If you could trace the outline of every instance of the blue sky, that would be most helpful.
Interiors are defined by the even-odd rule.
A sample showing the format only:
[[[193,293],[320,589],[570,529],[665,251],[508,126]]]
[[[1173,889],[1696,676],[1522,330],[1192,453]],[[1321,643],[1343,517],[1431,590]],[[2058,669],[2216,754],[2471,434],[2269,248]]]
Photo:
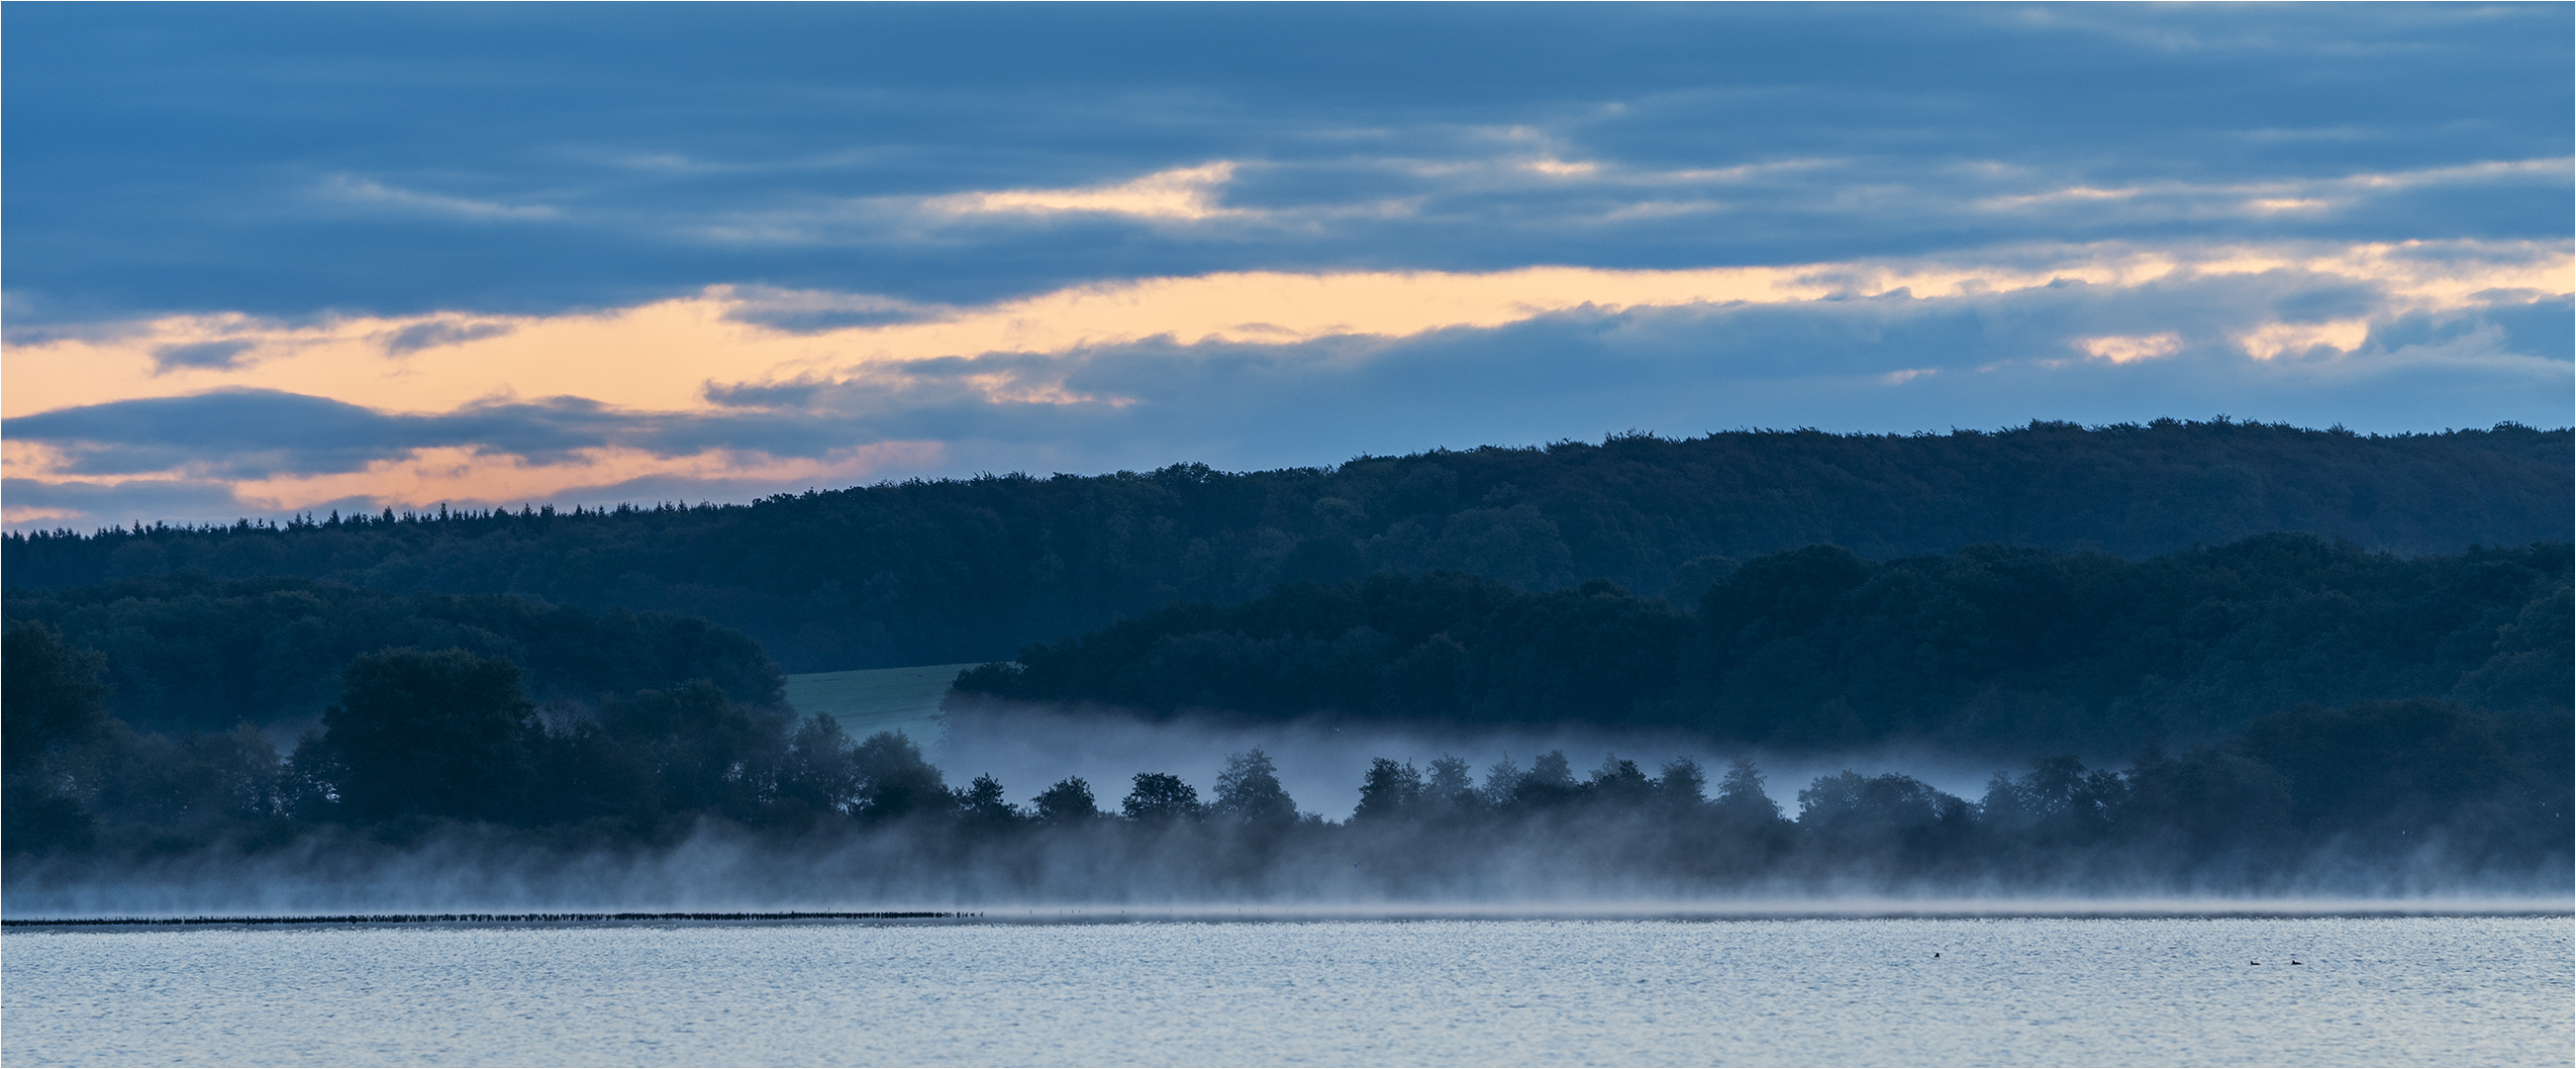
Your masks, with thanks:
[[[718,499],[911,475],[1333,463],[1359,453],[1767,426],[1886,431],[2219,414],[2384,432],[2571,420],[2571,7],[2561,4],[2445,7],[1773,6],[10,6],[1,17],[7,520],[15,528],[434,504]]]

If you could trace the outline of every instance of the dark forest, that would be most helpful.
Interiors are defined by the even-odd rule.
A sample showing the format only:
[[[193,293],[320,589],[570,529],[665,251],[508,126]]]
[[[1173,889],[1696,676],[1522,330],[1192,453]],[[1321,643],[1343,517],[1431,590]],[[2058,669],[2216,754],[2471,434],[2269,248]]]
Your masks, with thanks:
[[[2121,756],[2150,741],[2201,742],[2237,732],[2260,715],[2291,706],[2432,697],[2492,711],[2566,716],[2576,683],[2567,543],[2408,559],[2288,533],[2143,560],[1995,546],[1875,563],[1826,545],[1760,557],[1723,573],[1690,605],[1636,596],[1605,580],[1539,594],[1456,573],[1288,585],[1244,604],[1173,606],[964,673],[957,692],[1020,701],[1098,704],[1165,714],[1194,710],[1288,719],[1327,711],[1366,720],[1596,724],[1680,728],[1715,739],[1787,749],[1834,749],[1895,740],[1977,752],[2058,750]]]
[[[1878,561],[1992,543],[2143,558],[2275,532],[2303,532],[2407,556],[2569,540],[2576,499],[2569,431],[2518,427],[2385,436],[2218,420],[2090,427],[2044,422],[1990,434],[1841,435],[1807,431],[1730,432],[1683,441],[1619,434],[1601,442],[1359,458],[1336,467],[1229,474],[1193,464],[1091,477],[1011,475],[783,495],[746,505],[325,516],[207,528],[152,527],[0,537],[0,578],[15,592],[193,571],[215,578],[295,576],[401,593],[517,594],[568,607],[664,611],[705,618],[752,636],[788,672],[996,660],[1174,602],[1233,603],[1261,595],[1279,582],[1455,570],[1535,593],[1598,579],[1687,606],[1726,563],[1821,543]]]
[[[2569,433],[2516,427],[2388,438],[2250,424],[2163,422],[1901,437],[1769,432],[1365,458],[1337,467],[1233,475],[1182,465],[1150,473],[893,484],[719,506],[301,518],[289,523],[8,536],[1,850],[12,880],[266,858],[395,858],[440,842],[483,856],[580,858],[722,840],[774,858],[862,857],[858,871],[1043,895],[1079,871],[1091,893],[1440,895],[1552,874],[1588,888],[2421,893],[2476,885],[2564,890],[2574,776]],[[1482,727],[1566,723],[1704,739],[1720,753],[1829,755],[1894,744],[2012,767],[1971,799],[1903,775],[1831,774],[1772,795],[1758,766],[1555,753],[1478,770],[1457,759],[1351,768],[1362,802],[1346,821],[1301,811],[1259,750],[1237,754],[1207,799],[1174,769],[1139,768],[1130,784],[955,782],[901,734],[860,737],[784,704],[780,671],[1005,658],[963,674],[948,700],[1004,713],[1019,702],[1119,716]]]
[[[58,590],[10,590],[2,601],[8,620],[46,623],[74,644],[103,654],[108,711],[130,726],[147,731],[222,731],[240,723],[289,729],[314,721],[338,692],[341,669],[359,655],[386,648],[457,649],[511,661],[525,669],[527,690],[535,700],[584,702],[641,689],[669,689],[694,679],[708,680],[734,701],[764,707],[780,702],[780,674],[760,646],[741,633],[694,617],[611,608],[597,613],[504,595],[400,595],[292,578],[217,581],[185,573]]]

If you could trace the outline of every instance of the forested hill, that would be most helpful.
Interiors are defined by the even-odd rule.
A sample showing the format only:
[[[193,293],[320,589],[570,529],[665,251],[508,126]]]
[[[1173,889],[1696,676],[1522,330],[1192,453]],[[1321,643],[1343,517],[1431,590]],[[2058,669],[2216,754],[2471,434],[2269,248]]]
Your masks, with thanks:
[[[960,695],[1118,706],[1152,712],[1204,709],[1283,719],[1318,713],[1450,723],[1586,723],[1674,729],[1717,739],[1788,748],[1834,749],[1896,740],[2010,756],[2061,749],[2116,759],[2151,741],[2189,745],[2229,735],[2261,716],[2290,707],[2429,697],[2563,725],[2576,684],[2568,544],[2409,559],[2281,533],[2144,561],[1996,546],[1873,564],[1836,547],[1816,546],[1754,559],[1715,585],[1687,613],[1596,580],[1576,589],[1530,594],[1462,575],[1378,576],[1357,584],[1291,584],[1244,604],[1173,606],[963,674]]]
[[[362,517],[7,537],[0,545],[0,579],[19,591],[194,569],[212,577],[306,576],[384,590],[528,594],[558,605],[669,611],[704,617],[751,634],[790,672],[992,659],[1176,601],[1243,602],[1283,582],[1450,569],[1537,591],[1599,578],[1686,604],[1737,559],[1828,543],[1875,561],[1992,542],[2139,558],[2276,531],[2307,532],[2405,556],[2569,540],[2576,503],[2570,432],[2519,427],[2386,437],[2224,421],[2086,427],[2048,422],[1997,433],[1886,436],[1744,431],[1680,441],[1631,434],[1588,444],[1361,458],[1334,468],[1226,474],[1195,464],[1093,477],[1016,475],[784,495],[747,505]]]
[[[241,723],[289,726],[317,718],[340,688],[344,668],[360,656],[391,647],[458,649],[511,662],[526,669],[530,697],[588,703],[641,690],[674,690],[693,680],[707,680],[731,701],[758,708],[783,707],[782,678],[758,644],[737,631],[675,614],[552,607],[511,596],[400,595],[291,578],[221,581],[183,576],[133,579],[56,591],[10,591],[4,600],[7,619],[52,627],[73,648],[100,652],[106,711],[135,728],[165,732],[220,731]]]

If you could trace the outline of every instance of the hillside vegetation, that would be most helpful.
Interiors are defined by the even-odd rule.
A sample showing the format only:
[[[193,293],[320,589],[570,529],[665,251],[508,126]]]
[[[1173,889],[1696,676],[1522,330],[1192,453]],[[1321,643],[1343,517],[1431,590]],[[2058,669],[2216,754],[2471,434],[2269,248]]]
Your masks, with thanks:
[[[1317,468],[1229,474],[1194,464],[1092,477],[1011,475],[783,495],[747,505],[302,518],[290,523],[10,535],[0,542],[0,578],[19,592],[194,570],[219,579],[285,574],[389,591],[528,595],[556,605],[683,612],[746,632],[792,672],[989,660],[1177,601],[1241,602],[1284,582],[1454,570],[1530,592],[1598,579],[1688,605],[1735,561],[1821,543],[1876,561],[1996,543],[2141,558],[2278,531],[2310,533],[2408,557],[2571,538],[2571,434],[2512,426],[2428,435],[2371,436],[2220,420],[2090,428],[2046,422],[2006,431],[1894,436],[1758,431],[1676,441],[1636,435],[1537,448],[1442,451]]]
[[[962,696],[1115,706],[1160,713],[1202,709],[1272,719],[1332,713],[1378,721],[1579,723],[1678,728],[1724,740],[1811,750],[1899,740],[2017,757],[2044,750],[2123,758],[2148,741],[2203,742],[2234,733],[2260,716],[2297,705],[2429,698],[2565,722],[2575,681],[2568,543],[2410,559],[2296,534],[2277,534],[2135,562],[2104,554],[1992,546],[1872,563],[1844,549],[1821,545],[1756,558],[1716,581],[1689,607],[1635,595],[1605,580],[1539,594],[1456,573],[1286,585],[1249,603],[1176,605],[964,673],[956,687]]]
[[[126,724],[151,732],[224,731],[240,723],[292,725],[317,719],[340,687],[343,669],[362,655],[389,648],[459,649],[524,665],[534,699],[582,701],[705,679],[734,701],[764,707],[782,704],[782,677],[759,646],[743,634],[696,618],[616,609],[600,612],[546,605],[515,596],[398,595],[300,579],[215,580],[183,576],[133,579],[63,590],[7,592],[6,619],[46,626],[76,647],[101,653],[105,709]]]

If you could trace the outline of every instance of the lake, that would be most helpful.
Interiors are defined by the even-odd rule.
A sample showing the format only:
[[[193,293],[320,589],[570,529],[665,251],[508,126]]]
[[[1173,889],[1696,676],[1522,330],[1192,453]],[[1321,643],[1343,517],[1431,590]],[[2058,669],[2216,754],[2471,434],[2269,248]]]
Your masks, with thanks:
[[[1810,1064],[2569,1065],[2576,1042],[2576,953],[2567,916],[2202,918],[1171,920],[1071,923],[991,918],[934,922],[469,924],[10,930],[0,937],[0,1057],[8,1064],[1198,1064]]]

